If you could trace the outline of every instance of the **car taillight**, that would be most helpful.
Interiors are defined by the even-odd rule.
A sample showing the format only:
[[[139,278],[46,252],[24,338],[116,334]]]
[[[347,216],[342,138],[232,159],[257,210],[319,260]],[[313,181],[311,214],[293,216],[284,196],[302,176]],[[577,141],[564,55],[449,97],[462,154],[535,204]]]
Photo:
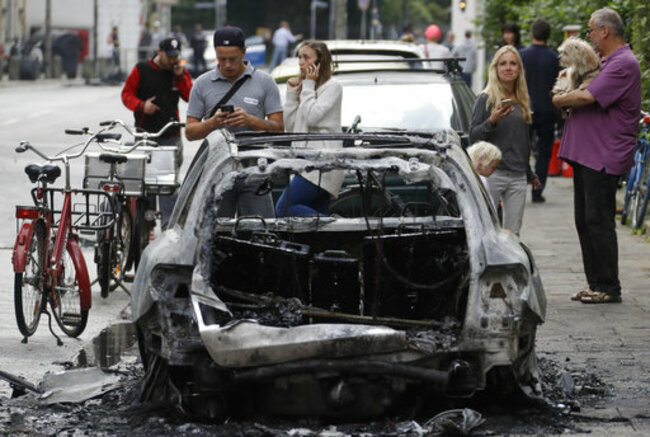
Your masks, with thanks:
[[[39,210],[38,208],[28,207],[17,207],[16,210],[16,218],[21,219],[34,219],[38,218],[39,214]]]

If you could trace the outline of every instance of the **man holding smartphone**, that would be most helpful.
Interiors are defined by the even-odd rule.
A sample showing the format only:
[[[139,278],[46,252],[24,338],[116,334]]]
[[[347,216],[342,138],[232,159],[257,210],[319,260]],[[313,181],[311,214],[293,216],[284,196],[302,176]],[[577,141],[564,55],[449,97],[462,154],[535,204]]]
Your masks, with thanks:
[[[124,85],[121,95],[124,105],[134,113],[135,125],[147,132],[157,132],[168,123],[170,119],[179,120],[178,109],[179,97],[188,102],[192,85],[192,81],[188,71],[182,65],[179,58],[181,43],[177,38],[166,38],[161,41],[156,55],[152,58],[138,63],[130,73]],[[159,145],[177,147],[175,166],[180,169],[182,162],[182,141],[179,128],[168,129],[157,141]],[[159,209],[161,213],[161,228],[165,230],[175,202],[175,195],[170,196],[159,196]]]
[[[243,131],[284,131],[283,110],[278,87],[275,82],[268,73],[255,69],[243,60],[246,52],[244,32],[237,27],[228,26],[215,31],[214,42],[218,64],[216,69],[206,72],[197,79],[191,93],[187,112],[186,133],[187,140],[198,140],[206,138],[214,130],[225,128],[232,132]],[[274,217],[274,208],[270,193],[264,194],[259,193],[260,184],[247,184],[238,179],[232,190],[225,195],[220,205],[218,215],[226,217],[233,217],[238,213],[244,215],[255,215],[265,217]],[[201,147],[207,147],[205,141]]]
[[[284,130],[282,114],[283,109],[277,85],[268,73],[255,69],[243,59],[246,52],[244,33],[240,28],[228,26],[217,30],[214,35],[214,44],[217,56],[218,65],[216,69],[206,72],[197,79],[191,93],[187,112],[186,135],[188,140],[201,140],[216,129],[225,128],[233,132],[246,130],[269,131],[276,131],[280,132]],[[222,99],[238,81],[244,81],[227,101],[221,102],[222,108],[216,108]]]

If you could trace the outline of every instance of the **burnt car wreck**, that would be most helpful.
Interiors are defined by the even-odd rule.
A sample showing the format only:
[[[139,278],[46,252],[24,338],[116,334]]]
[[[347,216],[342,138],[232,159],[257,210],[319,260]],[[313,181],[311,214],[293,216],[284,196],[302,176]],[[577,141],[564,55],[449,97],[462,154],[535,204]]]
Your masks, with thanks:
[[[501,229],[486,193],[453,131],[441,130],[433,133],[309,135],[303,134],[264,135],[213,133],[199,150],[184,182],[168,230],[147,248],[134,281],[133,310],[146,376],[141,398],[170,397],[185,411],[215,419],[260,414],[356,419],[374,417],[442,397],[468,397],[494,383],[502,389],[513,386],[531,397],[541,397],[534,347],[536,328],[545,318],[545,296],[531,253],[514,235]],[[224,214],[224,202],[244,185],[257,187],[254,195],[276,199],[293,174],[343,172],[346,180],[338,197],[331,204],[331,216],[295,217],[266,217]],[[309,141],[343,141],[343,149],[291,147]]]

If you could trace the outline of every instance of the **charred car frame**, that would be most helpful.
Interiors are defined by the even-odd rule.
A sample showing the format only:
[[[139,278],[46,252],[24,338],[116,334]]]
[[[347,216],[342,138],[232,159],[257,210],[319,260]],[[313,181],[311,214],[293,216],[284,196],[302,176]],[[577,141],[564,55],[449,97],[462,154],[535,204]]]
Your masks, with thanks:
[[[502,390],[506,382],[532,397],[541,395],[534,350],[536,327],[545,320],[545,296],[531,252],[512,234],[500,228],[493,208],[454,131],[443,130],[427,133],[315,135],[311,134],[260,135],[214,132],[203,144],[185,178],[169,227],[144,253],[133,286],[133,313],[146,372],[142,398],[169,397],[186,411],[216,419],[257,413],[347,419],[375,417],[421,401],[451,397],[468,397],[496,382]],[[265,218],[254,216],[223,217],[219,210],[225,194],[235,190],[238,181],[258,185],[257,196],[276,196],[294,173],[345,171],[345,183],[337,199],[331,202],[332,216]],[[342,140],[343,149],[291,147],[295,143]]]

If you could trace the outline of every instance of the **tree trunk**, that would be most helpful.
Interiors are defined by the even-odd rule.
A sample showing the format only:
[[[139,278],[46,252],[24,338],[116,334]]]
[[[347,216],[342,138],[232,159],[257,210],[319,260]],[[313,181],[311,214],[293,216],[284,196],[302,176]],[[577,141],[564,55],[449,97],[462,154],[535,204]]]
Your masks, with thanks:
[[[347,0],[334,0],[335,9],[334,30],[334,39],[343,39],[347,38],[348,28],[347,24],[348,20],[347,7]]]

